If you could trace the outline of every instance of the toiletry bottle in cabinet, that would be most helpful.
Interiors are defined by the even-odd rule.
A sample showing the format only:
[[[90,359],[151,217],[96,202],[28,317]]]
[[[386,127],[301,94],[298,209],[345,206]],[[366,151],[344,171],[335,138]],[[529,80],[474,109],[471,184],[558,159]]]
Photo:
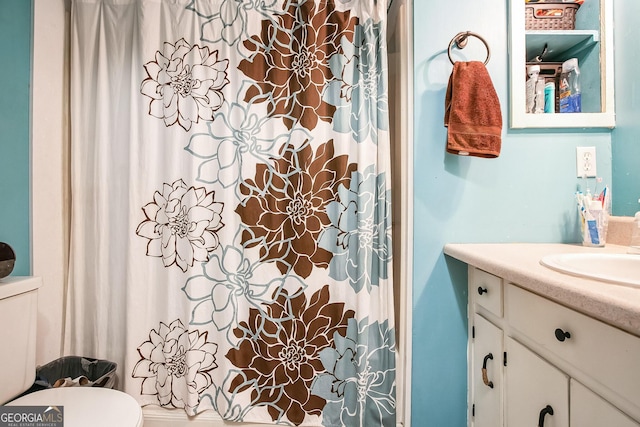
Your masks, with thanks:
[[[528,78],[526,84],[526,113],[534,113],[537,101],[536,98],[536,90],[540,72],[540,65],[529,65],[527,68],[527,72]]]
[[[580,76],[580,71],[577,58],[572,58],[562,63],[562,70],[560,78],[559,105],[560,108],[559,113],[580,113],[582,110]]]

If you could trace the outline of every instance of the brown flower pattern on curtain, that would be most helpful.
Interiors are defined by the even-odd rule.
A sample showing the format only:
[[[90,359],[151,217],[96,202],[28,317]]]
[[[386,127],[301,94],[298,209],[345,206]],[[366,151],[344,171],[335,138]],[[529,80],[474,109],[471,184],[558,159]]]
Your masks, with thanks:
[[[324,398],[311,394],[311,385],[318,374],[325,371],[319,354],[323,349],[333,347],[335,334],[346,336],[348,321],[356,315],[353,310],[344,310],[344,303],[330,303],[329,285],[325,286],[312,295],[308,302],[305,293],[289,300],[286,295],[281,294],[267,308],[268,317],[258,309],[251,309],[248,321],[241,321],[235,331],[236,335],[246,337],[237,348],[231,348],[225,356],[242,371],[231,381],[230,392],[241,392],[251,388],[252,400],[258,404],[266,404],[270,415],[275,422],[284,416],[295,425],[300,425],[307,414],[319,415],[327,402]]]
[[[156,191],[153,196],[153,201],[145,205],[142,209],[145,215],[146,219],[137,226],[136,234],[149,240],[147,247],[147,256],[162,257],[165,268],[176,264],[183,272],[195,264],[193,262],[206,262],[209,258],[209,254],[219,246],[219,239],[218,232],[224,225],[221,219],[223,204],[214,200],[215,195],[213,191],[209,192],[203,187],[188,187],[181,178],[170,184],[164,182],[162,192]]]
[[[168,325],[161,321],[158,330],[152,329],[149,333],[149,339],[137,347],[140,358],[133,369],[132,376],[136,378],[143,378],[141,389],[141,394],[156,395],[159,403],[163,407],[186,408],[193,412],[200,401],[200,394],[212,384],[211,371],[217,368],[216,360],[217,344],[208,340],[208,331],[201,332],[196,329],[186,328],[180,320],[176,319]]]
[[[256,85],[252,86],[245,95],[245,101],[256,99],[260,95],[269,95],[269,114],[282,116],[285,124],[290,129],[297,123],[310,130],[315,128],[319,119],[330,123],[336,108],[322,100],[326,83],[332,79],[329,58],[342,51],[340,40],[344,37],[353,42],[355,26],[358,22],[358,18],[350,16],[350,11],[341,12],[334,9],[333,2],[323,1],[307,1],[302,3],[292,2],[287,10],[275,20],[263,20],[261,33],[244,41],[244,46],[255,54],[250,58],[241,61],[238,67],[244,74],[256,81]],[[262,97],[259,102],[265,101]]]
[[[326,206],[337,198],[339,185],[349,188],[352,173],[357,169],[357,163],[348,163],[348,155],[335,156],[333,140],[320,145],[315,153],[310,144],[306,143],[299,149],[290,144],[283,146],[280,158],[274,159],[273,165],[257,164],[255,179],[244,181],[240,188],[247,199],[235,209],[249,230],[243,233],[242,243],[249,247],[261,245],[261,256],[266,259],[276,260],[279,270],[284,274],[292,268],[300,276],[305,278],[310,275],[314,265],[324,268],[328,267],[332,254],[318,245],[319,235],[332,223],[326,211]]]
[[[186,131],[190,130],[193,123],[197,123],[201,119],[212,122],[214,112],[220,108],[224,99],[222,88],[228,84],[227,74],[228,60],[218,61],[218,51],[210,51],[208,47],[192,46],[183,39],[179,39],[174,45],[165,41],[163,51],[156,51],[155,61],[151,61],[144,65],[147,77],[141,84],[141,93],[151,99],[149,107],[149,114],[164,121],[167,127],[177,123]]]
[[[228,422],[365,427],[395,427],[395,340],[391,302],[389,207],[387,114],[384,39],[384,4],[371,0],[269,0],[180,0],[171,2],[169,15],[186,6],[172,32],[142,43],[140,92],[143,106],[140,136],[130,141],[152,173],[140,170],[132,197],[143,208],[134,234],[145,240],[147,261],[142,267],[155,280],[140,283],[142,300],[147,286],[158,288],[166,302],[142,314],[140,324],[129,333],[141,343],[127,362],[134,364],[127,386],[142,405],[157,404],[166,408],[182,408],[190,416],[212,409]],[[142,240],[137,239],[138,262],[144,257]]]

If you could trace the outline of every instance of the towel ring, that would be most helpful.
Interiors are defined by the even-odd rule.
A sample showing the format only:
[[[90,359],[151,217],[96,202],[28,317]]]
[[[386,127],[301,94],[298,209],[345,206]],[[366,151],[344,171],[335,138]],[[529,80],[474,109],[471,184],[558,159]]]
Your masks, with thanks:
[[[485,46],[487,51],[487,56],[484,62],[484,66],[488,64],[490,57],[490,50],[488,45],[484,38],[477,34],[469,31],[457,33],[450,42],[448,48],[448,56],[451,63],[454,64],[454,61],[451,54],[454,43],[458,49],[462,49],[466,46],[468,41],[468,37],[471,36],[478,38]]]

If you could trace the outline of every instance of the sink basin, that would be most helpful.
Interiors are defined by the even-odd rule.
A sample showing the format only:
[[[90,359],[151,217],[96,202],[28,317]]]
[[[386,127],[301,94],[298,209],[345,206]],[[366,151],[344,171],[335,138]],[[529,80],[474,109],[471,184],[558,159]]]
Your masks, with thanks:
[[[564,253],[560,254],[552,254],[544,257],[539,261],[544,266],[560,272],[577,276],[620,284],[640,286],[640,255],[626,254],[570,253]]]

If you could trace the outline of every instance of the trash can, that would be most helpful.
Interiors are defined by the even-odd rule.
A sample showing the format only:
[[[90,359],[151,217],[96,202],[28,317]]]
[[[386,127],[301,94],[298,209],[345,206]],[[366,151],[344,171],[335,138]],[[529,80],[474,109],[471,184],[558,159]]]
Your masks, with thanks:
[[[116,372],[117,364],[111,361],[77,356],[65,356],[43,365],[36,368],[36,383],[42,387],[49,388],[78,386],[95,387],[114,388],[116,380]]]

